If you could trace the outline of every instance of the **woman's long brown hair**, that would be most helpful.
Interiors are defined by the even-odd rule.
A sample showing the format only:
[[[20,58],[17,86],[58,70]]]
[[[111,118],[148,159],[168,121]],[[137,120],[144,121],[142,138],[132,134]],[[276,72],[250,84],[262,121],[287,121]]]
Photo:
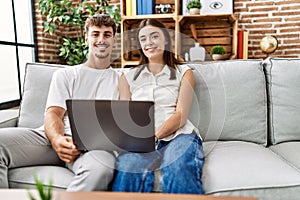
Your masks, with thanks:
[[[145,55],[143,52],[142,48],[139,41],[139,37],[138,36],[141,29],[146,26],[149,25],[160,28],[162,31],[167,42],[167,44],[165,46],[163,58],[165,63],[168,65],[171,71],[170,79],[172,80],[176,78],[176,74],[175,73],[176,69],[176,65],[180,64],[180,62],[175,58],[175,54],[172,51],[172,43],[170,35],[168,31],[162,23],[157,20],[153,19],[145,19],[140,22],[139,27],[137,31],[137,38],[139,51],[141,56],[139,64],[143,66],[149,64],[149,60]],[[136,75],[134,79],[135,80],[144,67],[142,67],[142,68]]]

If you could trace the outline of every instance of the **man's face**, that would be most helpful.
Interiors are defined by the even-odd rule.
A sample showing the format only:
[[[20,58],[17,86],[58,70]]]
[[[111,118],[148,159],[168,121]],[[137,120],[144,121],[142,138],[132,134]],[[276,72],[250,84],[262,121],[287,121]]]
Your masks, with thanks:
[[[97,26],[93,26],[89,27],[89,30],[86,36],[86,43],[88,44],[89,48],[89,52],[90,56],[94,56],[99,59],[103,59],[110,58],[110,55],[112,51],[112,48],[115,42],[115,38],[113,34],[113,30],[112,27],[108,27],[103,25],[104,26],[99,27]]]

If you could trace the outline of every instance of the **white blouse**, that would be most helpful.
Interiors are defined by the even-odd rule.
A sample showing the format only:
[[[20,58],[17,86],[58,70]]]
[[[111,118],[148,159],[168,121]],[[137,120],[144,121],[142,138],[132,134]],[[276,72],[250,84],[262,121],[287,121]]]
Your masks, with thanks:
[[[171,72],[169,67],[166,64],[160,73],[154,75],[150,72],[146,66],[141,70],[142,66],[130,69],[124,73],[128,83],[130,87],[131,95],[131,100],[136,100],[153,101],[155,109],[155,129],[159,128],[163,123],[175,113],[179,92],[181,80],[186,71],[190,69],[187,65],[178,65],[176,72],[176,79],[170,81],[170,76]],[[192,123],[188,119],[186,124],[179,129],[174,133],[162,139],[162,140],[169,141],[176,137],[177,135],[182,134],[189,134],[193,132],[193,131],[198,132]],[[141,71],[136,80],[133,79],[139,71]]]

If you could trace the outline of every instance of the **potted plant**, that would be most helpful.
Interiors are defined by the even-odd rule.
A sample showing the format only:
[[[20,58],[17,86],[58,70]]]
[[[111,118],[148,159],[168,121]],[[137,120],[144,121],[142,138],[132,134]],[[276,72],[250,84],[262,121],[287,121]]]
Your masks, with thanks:
[[[199,1],[201,0],[190,0],[187,5],[187,9],[188,9],[191,15],[200,14],[200,9],[202,6],[201,2]]]
[[[219,45],[215,45],[217,46],[213,46],[211,49],[210,54],[212,56],[213,60],[221,60],[226,58],[226,51],[224,47]]]
[[[34,175],[35,186],[38,193],[39,198],[38,199],[43,200],[51,200],[52,198],[52,180],[50,180],[49,185],[50,186],[45,186],[45,185],[42,181],[38,179],[37,175]],[[31,193],[31,192],[28,188],[28,195],[30,199],[31,200],[37,200],[35,197],[35,195]]]

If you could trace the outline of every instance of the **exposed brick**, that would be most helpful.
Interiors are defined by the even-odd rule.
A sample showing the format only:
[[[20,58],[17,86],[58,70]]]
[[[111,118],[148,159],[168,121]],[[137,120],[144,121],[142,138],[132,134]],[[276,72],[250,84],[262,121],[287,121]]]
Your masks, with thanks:
[[[261,32],[261,30],[251,30],[250,29],[249,34],[253,35],[258,34],[262,34],[262,30]],[[264,30],[263,34],[264,33],[265,34],[272,34],[276,33],[276,30],[272,29],[268,30]]]
[[[254,23],[267,22],[278,22],[282,21],[282,18],[265,18],[261,19],[254,19],[253,21]]]
[[[249,14],[246,14],[242,15],[242,18],[245,19],[249,18],[254,19],[264,17],[268,17],[268,13],[253,13]]]
[[[298,4],[299,5],[300,4],[299,0],[279,0],[281,1],[277,1],[276,4],[277,5],[287,5]]]
[[[263,7],[261,8],[253,8],[249,10],[252,12],[270,12],[273,11],[271,12],[278,11],[278,8],[276,7]]]
[[[278,28],[293,27],[300,27],[300,22],[296,22],[298,23],[287,23],[277,24],[273,27]]]
[[[288,28],[286,29],[280,29],[280,33],[289,33],[296,32],[300,32],[300,28]]]
[[[248,29],[258,29],[262,30],[263,33],[262,26],[265,30],[265,28],[272,28],[273,25],[270,23],[266,24],[263,23],[259,24],[249,24],[245,25],[245,28]]]
[[[273,13],[273,16],[291,16],[296,15],[294,16],[300,15],[300,11],[298,12],[292,11],[294,12],[281,12]]]
[[[272,1],[267,1],[263,2],[255,1],[255,3],[252,3],[254,1],[250,1],[252,2],[250,3],[247,3],[247,6],[250,7],[259,7],[263,6],[268,7],[273,6],[276,4]]]

